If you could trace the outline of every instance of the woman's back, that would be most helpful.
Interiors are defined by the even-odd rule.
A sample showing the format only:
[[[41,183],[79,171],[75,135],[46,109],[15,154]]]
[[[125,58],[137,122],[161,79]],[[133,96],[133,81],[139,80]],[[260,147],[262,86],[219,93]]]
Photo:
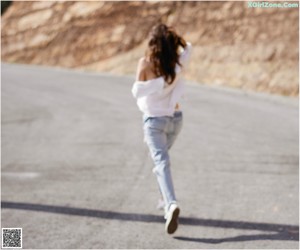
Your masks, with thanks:
[[[175,76],[171,84],[167,83],[163,75],[159,76],[154,73],[154,67],[153,63],[148,60],[147,57],[144,57],[139,60],[136,78],[136,80],[133,86],[132,91],[135,98],[137,98],[137,104],[140,110],[145,114],[151,116],[169,116],[173,114],[174,110],[178,110],[179,106],[178,102],[183,95],[184,89],[184,85],[183,81],[180,76],[183,70],[187,65],[188,60],[190,56],[191,50],[191,44],[187,42],[185,47],[179,56],[178,61],[180,63],[175,66]]]

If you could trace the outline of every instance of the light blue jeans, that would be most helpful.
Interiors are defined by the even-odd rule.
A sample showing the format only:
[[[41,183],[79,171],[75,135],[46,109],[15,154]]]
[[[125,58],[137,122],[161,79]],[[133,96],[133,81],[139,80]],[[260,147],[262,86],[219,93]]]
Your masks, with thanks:
[[[183,120],[181,111],[176,111],[173,116],[153,117],[143,116],[144,127],[143,125],[145,140],[147,144],[152,158],[155,166],[153,170],[156,176],[163,199],[167,210],[172,203],[176,203],[176,199],[173,185],[170,167],[170,163],[169,150],[173,144],[182,127],[182,120]]]

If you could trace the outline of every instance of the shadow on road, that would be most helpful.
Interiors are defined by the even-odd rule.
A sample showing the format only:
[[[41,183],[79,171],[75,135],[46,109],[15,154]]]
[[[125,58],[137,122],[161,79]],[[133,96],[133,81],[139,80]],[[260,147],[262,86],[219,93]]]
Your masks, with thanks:
[[[278,224],[244,222],[240,221],[218,220],[205,219],[185,217],[180,217],[179,223],[182,225],[197,226],[201,226],[223,228],[266,231],[270,232],[270,234],[242,235],[234,237],[214,239],[215,238],[201,238],[179,237],[173,237],[178,240],[215,244],[219,243],[228,242],[249,241],[260,240],[280,240],[299,241],[299,226]],[[162,216],[142,214],[114,212],[109,211],[95,210],[62,206],[46,205],[27,203],[1,201],[1,209],[14,209],[34,211],[72,215],[93,217],[107,219],[129,221],[159,223],[163,223],[165,222]]]
[[[279,232],[281,233],[269,234],[265,234],[245,235],[240,235],[235,237],[219,238],[201,238],[181,237],[174,237],[175,239],[185,241],[189,241],[202,243],[217,244],[227,242],[240,242],[245,241],[266,240],[270,240],[291,241],[298,241],[299,239],[298,232]]]

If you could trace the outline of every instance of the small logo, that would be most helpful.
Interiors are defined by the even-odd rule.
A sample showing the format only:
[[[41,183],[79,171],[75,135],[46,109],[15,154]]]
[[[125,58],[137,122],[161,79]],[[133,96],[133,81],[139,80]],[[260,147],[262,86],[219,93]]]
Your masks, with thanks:
[[[2,228],[2,248],[22,248],[22,228]]]

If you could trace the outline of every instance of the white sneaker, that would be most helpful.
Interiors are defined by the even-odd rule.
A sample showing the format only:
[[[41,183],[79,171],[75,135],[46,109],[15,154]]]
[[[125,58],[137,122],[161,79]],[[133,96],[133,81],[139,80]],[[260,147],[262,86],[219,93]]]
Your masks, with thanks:
[[[179,206],[178,208],[177,204],[171,204],[169,209],[165,217],[166,217],[166,220],[165,229],[168,234],[172,234],[177,230],[178,224],[178,219],[180,211]]]

